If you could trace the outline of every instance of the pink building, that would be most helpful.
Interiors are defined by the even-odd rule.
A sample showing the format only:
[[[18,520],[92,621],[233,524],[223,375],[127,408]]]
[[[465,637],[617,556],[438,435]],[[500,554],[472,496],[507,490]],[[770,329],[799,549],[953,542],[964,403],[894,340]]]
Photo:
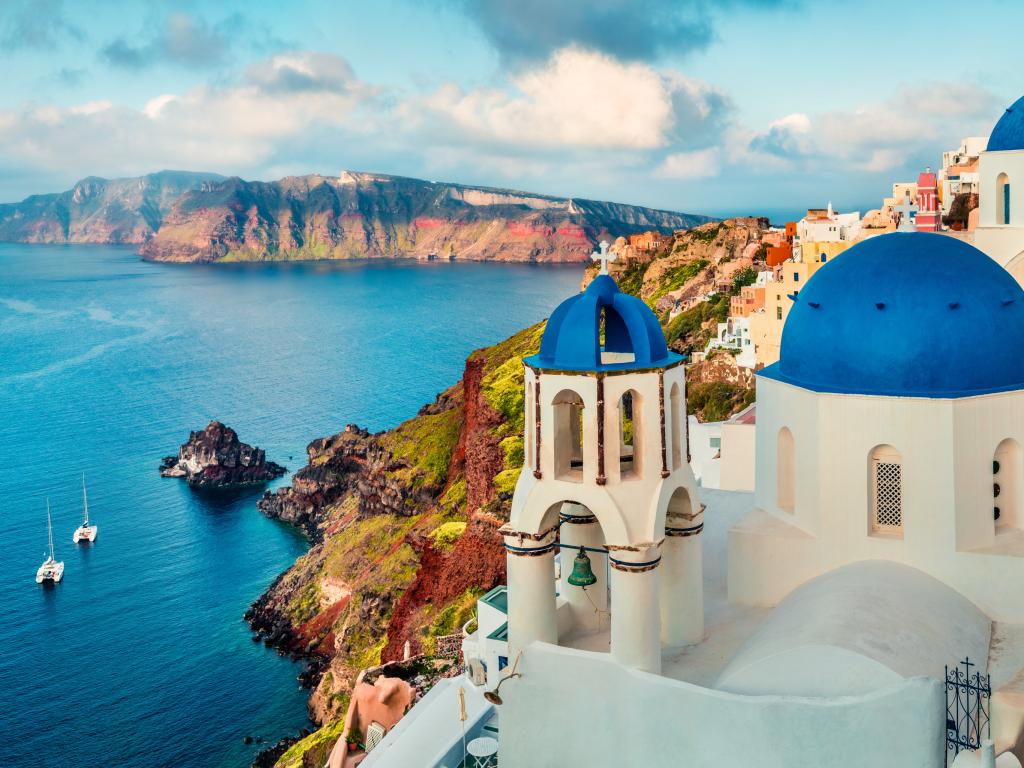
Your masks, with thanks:
[[[933,232],[941,230],[941,219],[936,175],[929,168],[919,175],[918,182],[917,202],[918,208],[915,220],[917,232]]]

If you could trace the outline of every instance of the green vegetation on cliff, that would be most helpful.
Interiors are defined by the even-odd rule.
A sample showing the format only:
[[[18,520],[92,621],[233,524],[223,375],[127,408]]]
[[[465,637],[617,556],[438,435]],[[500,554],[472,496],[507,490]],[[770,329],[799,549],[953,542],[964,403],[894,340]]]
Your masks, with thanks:
[[[385,434],[382,443],[392,454],[395,459],[407,463],[407,469],[395,471],[395,479],[407,482],[414,488],[425,486],[438,489],[445,485],[451,456],[458,441],[462,420],[462,409],[454,408],[437,414],[421,415],[402,424]]]

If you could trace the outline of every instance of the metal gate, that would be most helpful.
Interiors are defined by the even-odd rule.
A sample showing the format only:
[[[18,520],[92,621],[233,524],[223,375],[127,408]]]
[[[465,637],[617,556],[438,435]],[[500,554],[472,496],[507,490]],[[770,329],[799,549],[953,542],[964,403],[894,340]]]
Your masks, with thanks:
[[[989,737],[989,705],[991,694],[990,675],[982,674],[980,670],[972,672],[972,668],[978,666],[966,659],[952,668],[947,666],[945,672],[947,713],[946,718],[946,765],[962,750],[976,750],[980,748],[982,740]]]

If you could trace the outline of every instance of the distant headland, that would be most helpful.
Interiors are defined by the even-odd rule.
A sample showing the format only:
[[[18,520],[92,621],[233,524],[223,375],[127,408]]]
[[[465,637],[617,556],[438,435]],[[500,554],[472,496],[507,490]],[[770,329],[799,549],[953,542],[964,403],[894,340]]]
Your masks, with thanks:
[[[65,192],[31,196],[18,203],[0,204],[0,242],[134,244],[145,259],[188,263],[369,258],[429,258],[521,262],[585,262],[598,241],[650,230],[666,234],[714,220],[710,217],[621,204],[430,181],[397,176],[345,171],[335,176],[316,175],[294,176],[271,182],[251,181],[209,173],[163,171],[143,176],[111,180],[87,176]]]

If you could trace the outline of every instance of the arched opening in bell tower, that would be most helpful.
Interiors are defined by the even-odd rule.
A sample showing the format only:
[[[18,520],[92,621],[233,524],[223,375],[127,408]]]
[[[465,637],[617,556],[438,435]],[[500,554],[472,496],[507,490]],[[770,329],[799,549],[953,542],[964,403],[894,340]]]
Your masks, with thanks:
[[[642,411],[641,396],[634,390],[630,389],[622,394],[618,402],[619,424],[619,448],[620,476],[625,477],[639,475],[642,456],[642,426],[640,416]]]
[[[611,305],[601,308],[599,323],[599,337],[601,341],[601,364],[614,364],[635,362],[635,354],[632,341],[626,325],[620,314]]]
[[[566,389],[559,392],[552,401],[554,421],[553,447],[555,475],[557,479],[579,482],[583,481],[583,443],[584,403],[580,395],[571,390]]]
[[[555,503],[545,515],[545,525],[558,525],[556,544],[558,563],[555,571],[557,596],[561,605],[558,621],[560,645],[574,645],[596,633],[608,633],[610,620],[609,603],[610,565],[605,532],[591,508],[569,500]],[[606,651],[608,647],[599,642],[592,649]]]

